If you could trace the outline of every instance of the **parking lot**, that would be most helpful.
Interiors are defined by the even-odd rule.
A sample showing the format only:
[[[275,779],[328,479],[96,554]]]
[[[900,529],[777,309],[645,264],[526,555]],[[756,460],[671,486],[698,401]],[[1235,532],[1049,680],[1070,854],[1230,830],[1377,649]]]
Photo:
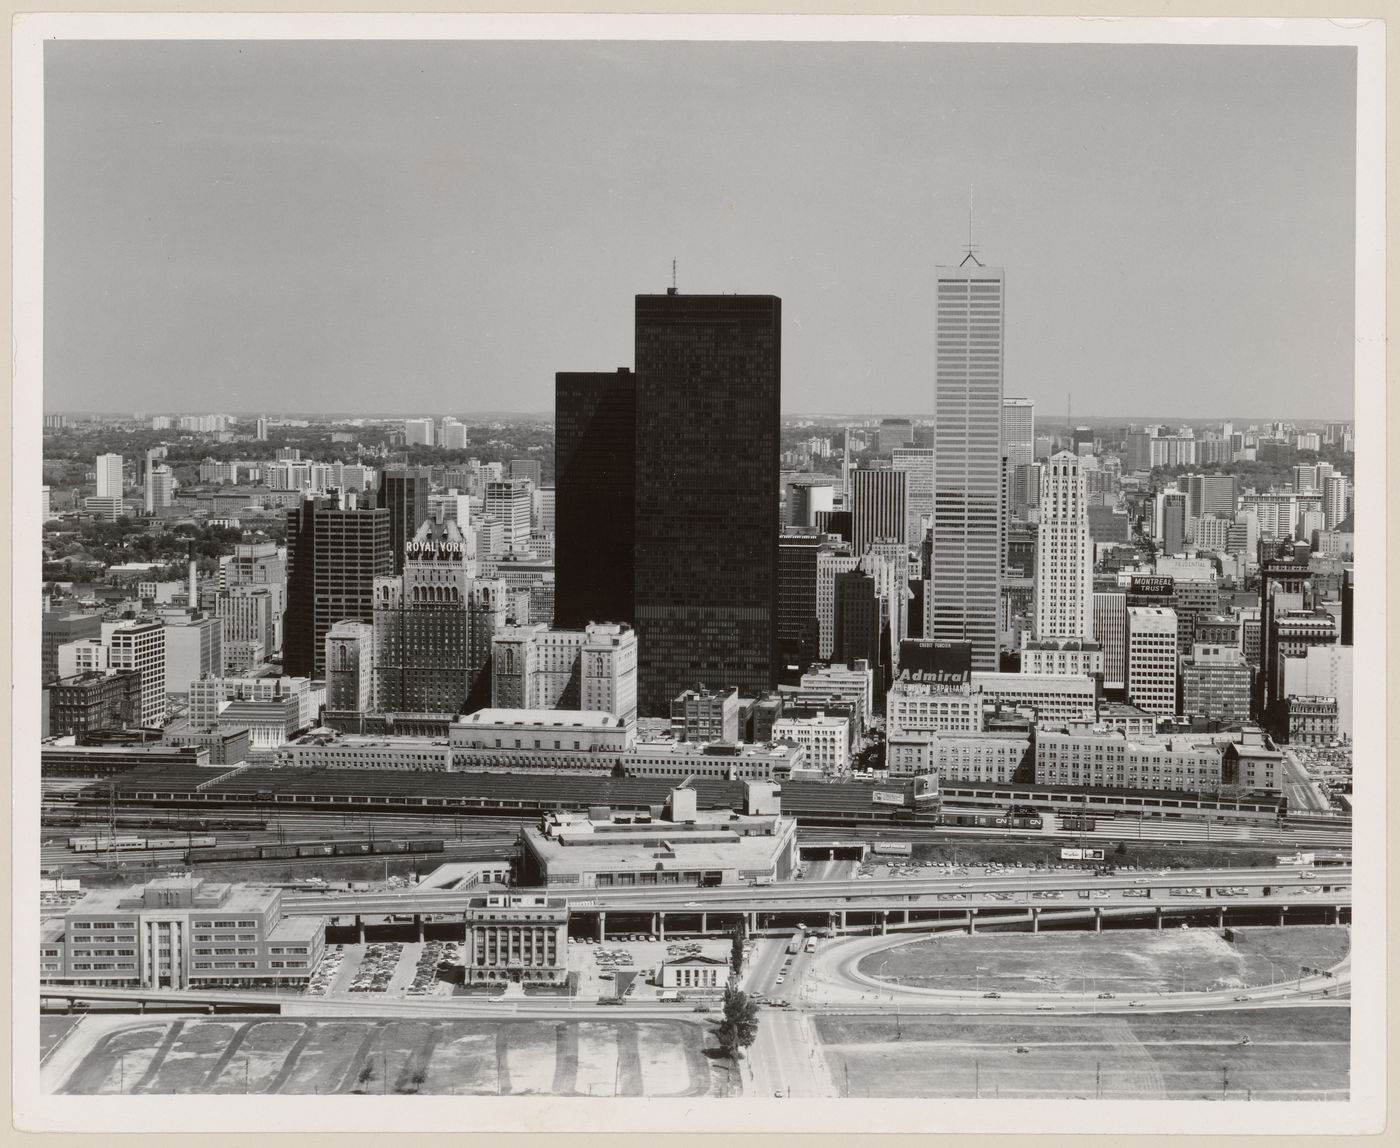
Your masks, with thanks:
[[[617,974],[636,971],[631,996],[639,999],[654,998],[661,990],[652,980],[659,977],[660,966],[665,962],[693,955],[701,955],[728,960],[732,941],[728,938],[699,940],[687,939],[664,941],[654,934],[623,934],[599,944],[591,939],[571,938],[568,947],[568,969],[579,974],[579,996],[616,996]]]

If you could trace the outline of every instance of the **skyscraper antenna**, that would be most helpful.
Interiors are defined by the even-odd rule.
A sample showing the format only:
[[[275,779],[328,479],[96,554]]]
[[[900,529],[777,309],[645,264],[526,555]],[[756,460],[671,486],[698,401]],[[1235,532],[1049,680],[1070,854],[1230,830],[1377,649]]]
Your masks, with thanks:
[[[675,258],[673,258],[672,263],[672,283],[671,285],[674,292],[677,288],[677,262]]]
[[[969,259],[979,267],[983,266],[975,254],[978,246],[974,243],[973,224],[973,197],[974,187],[970,183],[969,193],[968,241],[966,245],[966,255],[960,266],[965,266]]]

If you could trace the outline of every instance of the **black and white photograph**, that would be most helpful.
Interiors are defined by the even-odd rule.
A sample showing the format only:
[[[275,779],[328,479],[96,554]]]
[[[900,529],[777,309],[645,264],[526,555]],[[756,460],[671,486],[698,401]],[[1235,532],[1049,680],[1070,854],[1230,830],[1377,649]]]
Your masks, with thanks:
[[[1366,1132],[1385,1122],[1384,26],[1368,21],[814,17],[138,17],[23,17],[16,26],[13,652],[15,1117],[21,1129],[89,1131]]]

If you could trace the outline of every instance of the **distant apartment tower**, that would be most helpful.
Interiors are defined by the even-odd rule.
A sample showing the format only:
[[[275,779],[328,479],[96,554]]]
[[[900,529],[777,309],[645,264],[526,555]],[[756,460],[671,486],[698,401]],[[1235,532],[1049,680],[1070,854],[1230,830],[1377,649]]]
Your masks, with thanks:
[[[371,621],[374,580],[394,570],[390,536],[390,512],[387,508],[345,509],[330,499],[309,499],[287,513],[287,590],[283,629],[283,666],[289,676],[324,679],[325,637],[333,625],[344,620]]]
[[[1126,594],[1122,592],[1109,591],[1093,593],[1094,641],[1100,645],[1104,659],[1104,685],[1106,689],[1122,690],[1126,683]]]
[[[121,499],[123,492],[123,459],[120,454],[106,453],[96,457],[95,466],[96,481],[95,494],[96,498],[110,498]]]
[[[1131,607],[1126,610],[1127,695],[1129,702],[1157,716],[1168,716],[1177,713],[1177,619],[1173,610],[1160,607]]]
[[[1201,474],[1187,476],[1187,517],[1197,519],[1208,514],[1224,518],[1232,519],[1236,511],[1238,498],[1238,480],[1234,475]]]
[[[876,542],[905,541],[907,528],[907,506],[908,472],[889,468],[853,470],[850,475],[851,487],[849,505],[852,515],[852,541],[855,554],[861,556]]]
[[[1351,496],[1350,483],[1344,475],[1332,474],[1326,477],[1323,492],[1323,506],[1326,528],[1333,530],[1351,514]]]
[[[1078,456],[1068,451],[1055,454],[1045,466],[1042,484],[1035,575],[1035,628],[1041,639],[1062,638],[1094,640],[1093,611],[1093,546],[1089,529],[1084,476]]]
[[[892,469],[908,474],[906,486],[906,524],[903,540],[907,545],[916,546],[921,543],[926,529],[932,523],[936,477],[935,449],[931,447],[902,447],[892,451]]]
[[[738,687],[745,696],[761,696],[773,687],[776,668],[781,380],[781,300],[771,295],[680,295],[674,291],[636,297],[635,364],[638,379],[635,585],[639,664],[639,711],[645,715],[667,715],[672,698],[698,680]]]
[[[553,528],[555,535],[555,625],[576,630],[593,621],[632,623],[634,612],[634,566],[636,487],[636,376],[628,369],[608,373],[557,373],[555,379],[555,487]]]
[[[454,714],[489,704],[491,638],[506,620],[506,586],[498,580],[474,580],[469,573],[469,553],[454,522],[428,522],[424,524],[407,547],[403,574],[376,577],[373,586],[374,671],[375,709],[381,712],[435,713]]]
[[[1161,553],[1169,556],[1183,553],[1185,548],[1187,508],[1187,495],[1183,492],[1171,490],[1159,493],[1156,500],[1156,537],[1160,544]]]
[[[255,439],[258,441],[267,441],[268,437],[269,421],[266,416],[258,416],[255,425]]]
[[[431,470],[427,468],[392,466],[385,469],[381,475],[376,500],[377,506],[387,510],[393,571],[401,573],[403,569],[405,549],[429,516],[429,499],[431,491]]]
[[[139,722],[144,727],[158,727],[164,724],[168,711],[166,687],[166,628],[157,622],[123,624],[113,629],[108,640],[111,668],[115,670],[134,670],[139,672],[141,681]]]
[[[434,442],[434,424],[432,419],[411,419],[404,422],[405,445],[409,446],[418,445],[432,446]]]
[[[1002,548],[1001,426],[1003,401],[1004,274],[1000,268],[983,267],[970,253],[961,266],[937,268],[935,411],[936,488],[932,536],[932,569],[926,577],[925,632],[933,640],[971,641],[973,670],[996,671],[999,662],[998,633]]]
[[[454,417],[448,416],[443,418],[441,426],[441,446],[446,449],[453,450],[465,450],[467,443],[467,427]]]

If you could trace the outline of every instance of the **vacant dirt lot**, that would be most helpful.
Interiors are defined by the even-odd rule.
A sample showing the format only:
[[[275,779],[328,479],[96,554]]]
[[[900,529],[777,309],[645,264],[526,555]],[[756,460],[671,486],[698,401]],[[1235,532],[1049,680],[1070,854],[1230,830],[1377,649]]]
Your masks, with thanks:
[[[1300,966],[1330,968],[1348,952],[1349,931],[1346,927],[1299,926],[1279,928],[1264,927],[1229,930],[1232,940],[1216,929],[1114,930],[1101,933],[1079,932],[955,935],[923,940],[871,954],[858,967],[865,975],[925,988],[1052,992],[1109,991],[1122,994],[1243,988],[1296,977]]]
[[[816,1027],[837,1093],[856,1097],[1106,1099],[1346,1100],[1348,1093],[1350,1013],[1342,1007],[1133,1016],[1075,1017],[946,1016],[896,1022],[884,1017],[818,1017]]]
[[[706,1028],[688,1021],[638,1020],[568,1022],[538,1021],[249,1018],[151,1019],[99,1036],[59,1091],[68,1094],[170,1093],[382,1093],[637,1096],[703,1096],[723,1092],[723,1071],[713,1072],[704,1049],[714,1041]]]

